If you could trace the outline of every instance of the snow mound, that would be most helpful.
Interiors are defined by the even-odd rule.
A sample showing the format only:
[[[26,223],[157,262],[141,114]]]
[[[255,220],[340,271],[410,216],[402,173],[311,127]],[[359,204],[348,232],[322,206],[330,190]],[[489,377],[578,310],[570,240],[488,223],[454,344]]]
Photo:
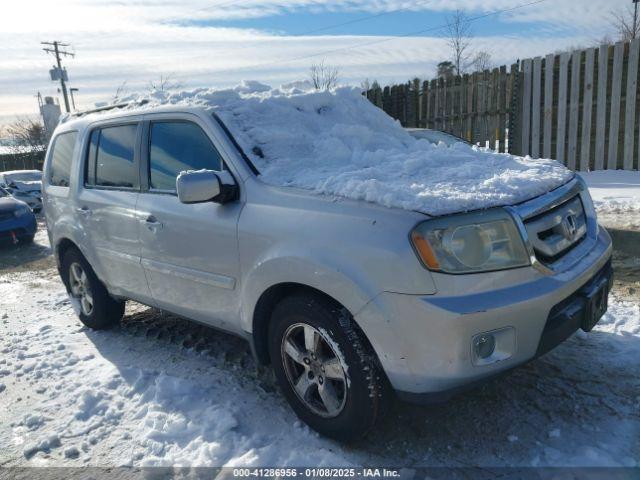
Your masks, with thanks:
[[[565,183],[573,177],[573,173],[555,161],[515,157],[460,143],[451,147],[413,138],[394,120],[363,97],[358,89],[345,87],[332,92],[311,92],[294,83],[275,90],[258,82],[244,82],[237,87],[223,90],[202,89],[180,92],[154,92],[146,96],[133,96],[129,100],[149,102],[146,108],[160,104],[187,104],[212,108],[227,126],[243,149],[260,172],[262,180],[270,185],[298,187],[320,193],[377,203],[384,206],[419,211],[433,215],[480,209],[522,202],[547,192]]]

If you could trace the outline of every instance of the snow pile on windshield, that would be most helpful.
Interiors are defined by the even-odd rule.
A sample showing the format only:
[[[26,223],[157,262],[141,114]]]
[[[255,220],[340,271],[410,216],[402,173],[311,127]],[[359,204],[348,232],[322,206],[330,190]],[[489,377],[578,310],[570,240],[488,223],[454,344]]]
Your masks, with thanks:
[[[273,185],[299,187],[319,193],[372,202],[385,206],[419,211],[433,215],[472,210],[517,203],[533,198],[567,182],[574,175],[557,162],[550,160],[535,160],[497,153],[462,143],[450,146],[413,138],[398,123],[363,97],[357,88],[340,88],[333,92],[313,92],[302,90],[295,85],[273,89],[257,82],[245,82],[236,88],[223,90],[203,89],[177,93],[155,92],[146,98],[151,106],[161,103],[185,103],[210,107],[219,115],[259,171],[264,182]]]

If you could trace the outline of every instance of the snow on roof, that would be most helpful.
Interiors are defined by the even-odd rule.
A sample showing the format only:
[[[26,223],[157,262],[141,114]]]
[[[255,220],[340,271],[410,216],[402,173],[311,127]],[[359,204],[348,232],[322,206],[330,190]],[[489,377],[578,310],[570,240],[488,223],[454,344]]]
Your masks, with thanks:
[[[146,109],[164,103],[211,107],[224,122],[260,172],[263,181],[271,185],[300,187],[314,192],[373,202],[384,206],[419,211],[433,215],[439,215],[519,203],[543,194],[567,182],[574,174],[553,160],[535,160],[497,153],[461,143],[451,147],[413,138],[394,120],[363,97],[358,89],[344,87],[331,92],[302,91],[296,83],[276,89],[257,82],[244,82],[237,87],[223,90],[203,89],[181,92],[155,92],[145,97],[137,96],[130,100],[149,100]]]

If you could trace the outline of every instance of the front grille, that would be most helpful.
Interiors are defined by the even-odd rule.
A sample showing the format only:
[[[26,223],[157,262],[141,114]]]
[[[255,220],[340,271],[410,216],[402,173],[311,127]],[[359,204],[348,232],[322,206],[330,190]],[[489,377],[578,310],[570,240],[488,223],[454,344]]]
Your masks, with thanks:
[[[587,235],[587,220],[580,196],[575,196],[562,204],[537,216],[526,220],[525,225],[526,230],[537,257],[542,263],[551,264],[559,260],[582,242]]]

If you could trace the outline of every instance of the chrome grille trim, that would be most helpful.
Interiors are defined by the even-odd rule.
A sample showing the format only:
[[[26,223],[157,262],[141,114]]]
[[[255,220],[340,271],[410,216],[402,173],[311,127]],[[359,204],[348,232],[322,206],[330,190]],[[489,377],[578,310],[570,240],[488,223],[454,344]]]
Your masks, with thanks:
[[[564,204],[525,222],[525,227],[535,252],[546,260],[557,257],[571,248],[583,239],[587,231],[586,219],[581,201],[578,195]]]
[[[590,252],[596,244],[599,232],[595,210],[586,185],[581,177],[577,175],[566,184],[544,195],[515,206],[506,208],[511,214],[523,238],[531,259],[532,266],[545,275],[554,275],[568,270]],[[547,212],[565,204],[574,197],[580,200],[586,225],[586,231],[582,236],[581,240],[549,262],[544,263],[544,255],[539,255],[534,248],[534,243],[525,225],[528,220],[535,221],[536,217],[543,216]]]

